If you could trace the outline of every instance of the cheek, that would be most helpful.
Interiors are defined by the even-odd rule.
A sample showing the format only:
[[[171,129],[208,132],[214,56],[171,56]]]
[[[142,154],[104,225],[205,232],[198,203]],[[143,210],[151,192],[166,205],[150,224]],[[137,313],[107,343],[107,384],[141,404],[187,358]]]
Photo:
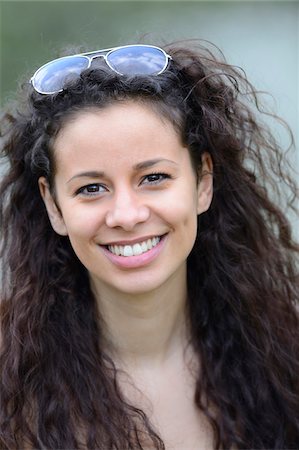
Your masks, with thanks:
[[[169,202],[165,208],[163,208],[163,214],[165,218],[169,224],[172,228],[188,234],[193,236],[197,231],[197,206],[196,201],[191,198],[186,197],[171,203]]]
[[[163,203],[163,207],[165,212],[171,217],[173,221],[177,221],[186,224],[193,220],[197,218],[197,199],[198,197],[196,188],[192,186],[188,186],[187,182],[185,186],[181,185],[174,191],[169,194]]]
[[[64,220],[70,237],[76,237],[84,239],[88,239],[93,237],[103,222],[103,218],[98,209],[96,210],[93,208],[68,208],[68,210],[62,211]]]

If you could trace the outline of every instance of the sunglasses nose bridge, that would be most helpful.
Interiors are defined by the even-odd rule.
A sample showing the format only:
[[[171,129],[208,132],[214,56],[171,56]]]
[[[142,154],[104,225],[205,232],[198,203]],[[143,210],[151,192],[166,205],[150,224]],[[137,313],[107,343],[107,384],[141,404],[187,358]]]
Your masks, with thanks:
[[[103,54],[95,55],[88,55],[88,58],[90,62],[91,65],[93,61],[101,58],[104,59],[106,59],[106,55],[102,53]]]
[[[89,55],[88,58],[89,58],[91,62],[96,59],[101,58],[105,59],[106,57],[106,55],[104,54],[97,54],[95,55],[91,55],[93,56]]]
[[[89,63],[89,67],[97,67],[97,64],[100,65],[102,61],[106,61],[107,64],[106,55],[106,54],[101,53],[103,54],[88,55]]]

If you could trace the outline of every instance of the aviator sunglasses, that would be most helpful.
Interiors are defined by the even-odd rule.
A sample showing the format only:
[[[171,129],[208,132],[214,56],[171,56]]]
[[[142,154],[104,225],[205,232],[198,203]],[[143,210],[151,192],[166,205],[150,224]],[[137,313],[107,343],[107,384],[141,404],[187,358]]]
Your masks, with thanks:
[[[93,61],[97,58],[103,58],[112,71],[122,75],[158,75],[164,72],[172,58],[162,49],[158,47],[150,45],[135,44],[100,50],[69,56],[62,57],[49,62],[42,66],[35,72],[30,81],[34,89],[41,94],[54,94],[63,91],[64,84],[71,80],[74,75],[77,76],[90,67]]]

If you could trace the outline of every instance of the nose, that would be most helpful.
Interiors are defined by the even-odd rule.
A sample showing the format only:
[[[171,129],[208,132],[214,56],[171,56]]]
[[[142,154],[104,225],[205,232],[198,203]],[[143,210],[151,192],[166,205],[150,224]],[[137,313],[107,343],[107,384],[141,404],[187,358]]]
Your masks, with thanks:
[[[122,189],[117,193],[113,197],[111,205],[106,215],[106,225],[111,228],[116,227],[120,227],[126,231],[131,231],[138,224],[147,221],[150,215],[150,211],[149,207],[144,204],[139,197],[138,199],[136,194],[130,190],[126,189]]]

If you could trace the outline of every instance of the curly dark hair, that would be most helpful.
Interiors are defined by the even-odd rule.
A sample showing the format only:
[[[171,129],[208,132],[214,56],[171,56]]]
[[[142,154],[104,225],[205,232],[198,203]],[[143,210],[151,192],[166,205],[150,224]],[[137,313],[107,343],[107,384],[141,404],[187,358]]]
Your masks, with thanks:
[[[189,150],[194,168],[198,170],[203,152],[209,152],[213,161],[214,197],[209,210],[200,216],[196,241],[188,260],[188,308],[192,346],[200,362],[194,397],[196,405],[207,417],[213,428],[215,448],[294,449],[299,447],[298,324],[298,280],[296,258],[299,248],[292,237],[290,224],[282,204],[294,210],[298,193],[283,151],[265,124],[261,123],[258,95],[241,70],[228,64],[222,56],[199,44],[172,43],[163,47],[172,57],[169,68],[158,76],[121,76],[102,66],[86,70],[63,91],[54,95],[41,95],[26,85],[16,106],[5,113],[1,122],[2,152],[7,168],[0,190],[2,288],[0,308],[1,332],[0,370],[1,374],[0,449],[40,448],[65,449],[145,449],[144,441],[150,442],[151,448],[164,449],[165,445],[144,412],[126,400],[119,386],[116,366],[104,349],[101,322],[86,269],[77,258],[67,237],[56,234],[51,227],[38,187],[38,177],[45,176],[52,187],[55,170],[53,143],[61,128],[75,114],[85,108],[104,108],[109,104],[129,99],[147,103],[176,127]],[[79,439],[78,430],[85,430]]]

